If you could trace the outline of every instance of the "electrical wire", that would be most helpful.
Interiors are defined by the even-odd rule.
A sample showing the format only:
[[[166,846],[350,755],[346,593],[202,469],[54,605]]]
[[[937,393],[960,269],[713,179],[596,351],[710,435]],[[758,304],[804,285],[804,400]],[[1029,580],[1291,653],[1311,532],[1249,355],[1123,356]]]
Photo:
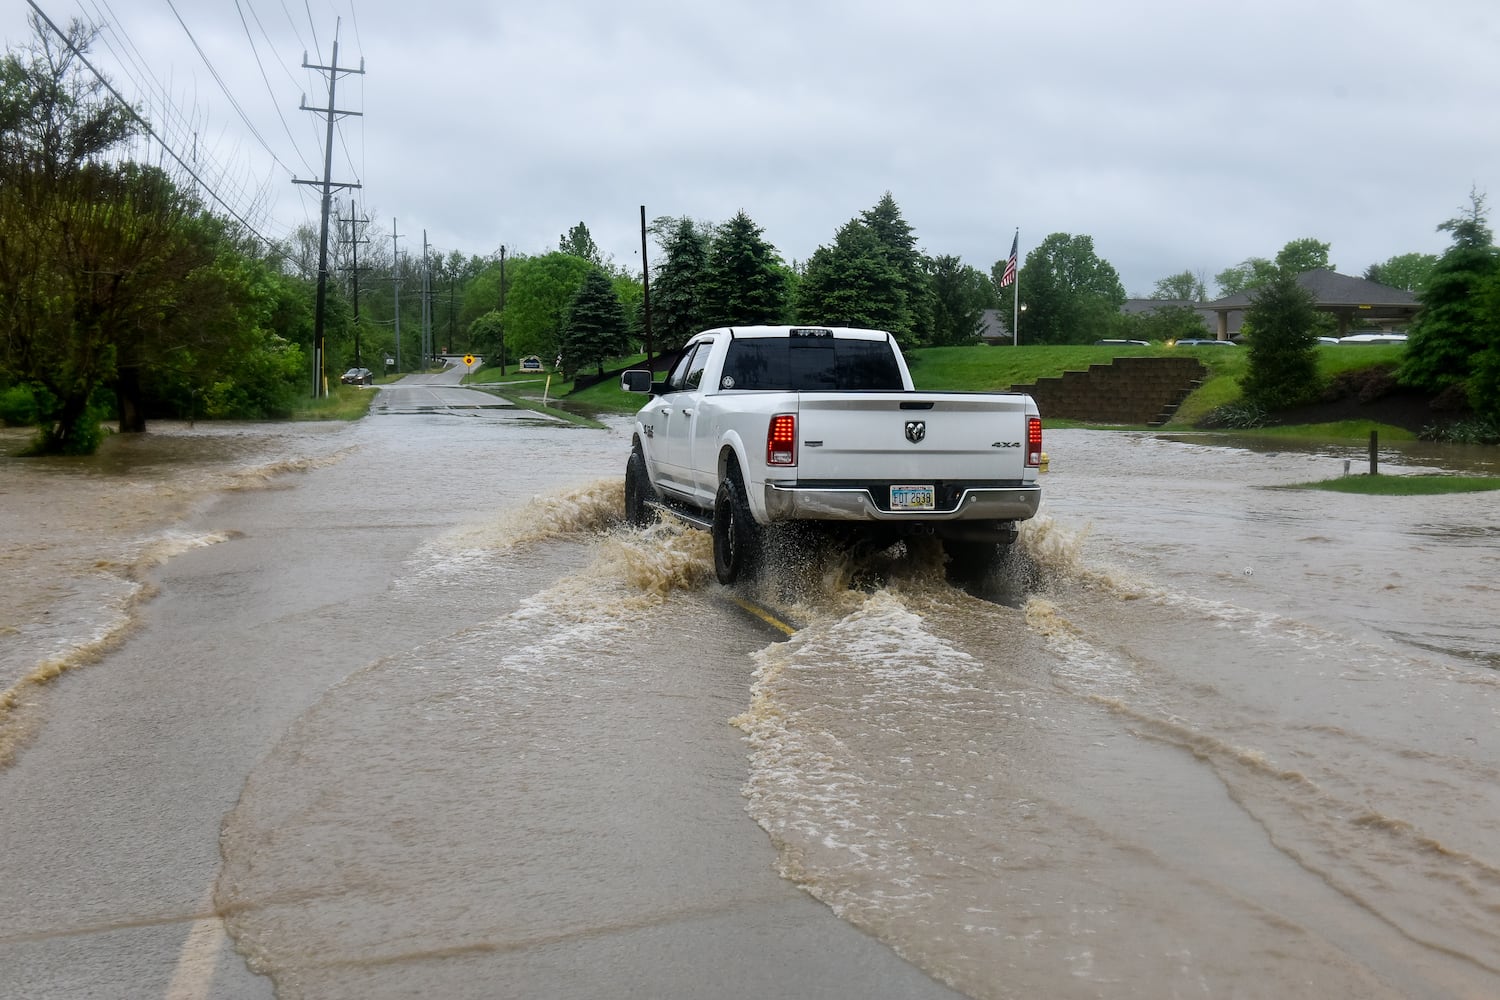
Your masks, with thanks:
[[[272,104],[287,136],[301,159],[304,166],[311,172],[313,169],[298,145],[284,116],[281,112],[280,106],[268,77],[258,49],[255,43],[239,0],[235,0],[235,7],[268,94],[272,99]]]

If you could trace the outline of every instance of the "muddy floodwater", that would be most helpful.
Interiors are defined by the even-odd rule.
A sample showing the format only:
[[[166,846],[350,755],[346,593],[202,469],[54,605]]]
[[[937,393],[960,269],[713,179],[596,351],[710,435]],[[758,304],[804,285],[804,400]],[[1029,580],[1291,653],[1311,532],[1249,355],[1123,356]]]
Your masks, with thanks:
[[[858,563],[812,547],[757,586],[733,591],[714,582],[707,537],[669,524],[636,531],[619,523],[627,424],[596,431],[517,416],[381,414],[347,427],[164,426],[141,440],[110,439],[96,460],[0,461],[0,690],[10,690],[0,750],[22,757],[66,711],[67,688],[100,684],[147,603],[190,586],[214,619],[191,634],[209,665],[267,676],[354,647],[360,661],[269,740],[222,823],[213,901],[236,951],[284,997],[479,996],[645,996],[1296,997],[1497,997],[1500,982],[1500,494],[1370,498],[1284,487],[1359,470],[1365,452],[1074,430],[1047,431],[1043,506],[1004,572],[967,592],[945,583],[939,548],[917,540]],[[1494,451],[1411,446],[1382,452],[1381,472],[1497,472]],[[861,956],[865,947],[890,957],[863,981],[828,982],[830,955]],[[317,572],[263,587],[269,565],[326,552]]]

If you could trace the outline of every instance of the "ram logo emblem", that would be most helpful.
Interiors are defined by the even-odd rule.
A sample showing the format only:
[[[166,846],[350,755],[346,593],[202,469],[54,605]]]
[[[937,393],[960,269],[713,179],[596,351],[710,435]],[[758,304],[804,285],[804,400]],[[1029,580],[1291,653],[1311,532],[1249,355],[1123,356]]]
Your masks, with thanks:
[[[905,422],[905,437],[912,443],[920,443],[925,439],[926,433],[926,426],[925,421],[913,420]]]

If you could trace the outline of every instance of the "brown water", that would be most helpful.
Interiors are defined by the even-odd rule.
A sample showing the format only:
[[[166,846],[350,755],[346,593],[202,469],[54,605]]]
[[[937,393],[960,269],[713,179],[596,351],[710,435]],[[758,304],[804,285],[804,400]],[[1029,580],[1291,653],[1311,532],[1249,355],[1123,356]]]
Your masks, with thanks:
[[[756,995],[704,977],[703,969],[817,969],[817,955],[794,958],[775,914],[751,921],[756,949],[734,920],[784,901],[766,885],[754,840],[769,835],[776,872],[934,978],[971,997],[1491,997],[1500,991],[1500,507],[1494,494],[1375,499],[1276,487],[1337,475],[1350,450],[1262,452],[1133,434],[1049,432],[1044,514],[1025,529],[1014,575],[969,595],[944,583],[935,549],[917,544],[859,565],[825,555],[754,595],[799,628],[777,642],[713,580],[704,535],[663,526],[636,532],[616,523],[625,434],[509,424],[502,458],[490,424],[402,423],[366,423],[350,431],[226,432],[232,448],[206,447],[203,431],[175,428],[122,478],[89,467],[0,465],[5,547],[0,586],[10,627],[0,665],[14,677],[120,629],[147,564],[222,538],[206,498],[279,469],[277,506],[327,515],[352,482],[368,485],[379,519],[432,524],[384,588],[392,620],[420,608],[453,624],[417,645],[361,616],[369,660],[282,734],[225,820],[217,901],[239,949],[289,997],[495,995],[458,986],[477,968],[518,995],[595,996],[600,982],[639,996]],[[1425,448],[1383,454],[1383,471],[1486,468],[1489,454]],[[919,996],[917,984],[847,985],[850,995]],[[676,967],[644,961],[675,946],[684,956]]]

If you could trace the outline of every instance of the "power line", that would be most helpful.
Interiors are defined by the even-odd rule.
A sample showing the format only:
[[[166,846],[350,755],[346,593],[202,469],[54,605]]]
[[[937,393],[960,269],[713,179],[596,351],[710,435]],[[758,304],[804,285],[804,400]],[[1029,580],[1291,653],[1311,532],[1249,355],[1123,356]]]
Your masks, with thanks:
[[[156,131],[123,97],[104,75],[100,73],[72,41],[33,0],[26,0],[29,6],[63,42],[68,48],[121,105],[182,169],[205,190],[207,194],[246,229],[252,235],[271,248],[272,242],[262,234],[211,187],[205,183],[199,175]]]
[[[290,127],[281,111],[260,55],[239,0],[235,0],[235,6],[249,43],[262,79],[284,130],[293,147],[309,171],[313,169],[311,165],[303,155],[292,134]]]

